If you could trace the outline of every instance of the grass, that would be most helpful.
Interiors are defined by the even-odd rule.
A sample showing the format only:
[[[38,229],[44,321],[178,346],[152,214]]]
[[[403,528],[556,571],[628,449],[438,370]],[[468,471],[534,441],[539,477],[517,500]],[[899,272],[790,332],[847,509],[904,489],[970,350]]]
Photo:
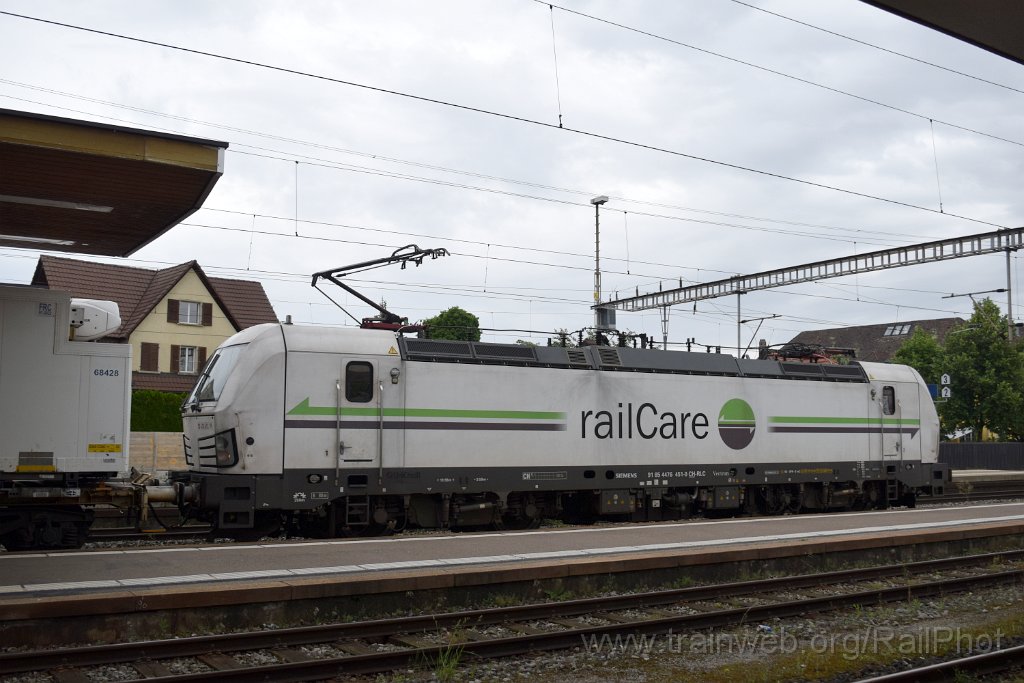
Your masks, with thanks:
[[[495,594],[485,601],[498,608],[516,606],[522,604],[523,600],[513,595],[501,594]]]
[[[732,683],[737,680],[761,681],[765,683],[780,681],[811,681],[830,680],[843,675],[855,674],[869,668],[885,668],[900,660],[917,659],[946,658],[966,655],[964,651],[958,651],[958,643],[981,642],[997,633],[1004,644],[1015,637],[1024,636],[1024,615],[1020,614],[1019,603],[1004,608],[993,615],[997,618],[982,623],[958,627],[954,642],[929,642],[927,634],[929,630],[923,625],[908,625],[898,630],[897,636],[877,647],[871,642],[858,642],[855,638],[862,637],[864,633],[836,634],[831,644],[821,641],[816,644],[801,643],[802,650],[778,656],[759,668],[752,668],[749,662],[727,665],[702,674],[702,679],[711,683]],[[955,680],[972,681],[974,677],[960,676]]]
[[[567,601],[572,599],[576,596],[572,591],[560,586],[555,586],[551,588],[544,590],[544,594],[547,600],[554,602],[558,602]]]
[[[452,680],[460,664],[464,650],[464,644],[459,644],[449,643],[445,648],[438,653],[433,665],[433,672],[438,681],[445,683]]]

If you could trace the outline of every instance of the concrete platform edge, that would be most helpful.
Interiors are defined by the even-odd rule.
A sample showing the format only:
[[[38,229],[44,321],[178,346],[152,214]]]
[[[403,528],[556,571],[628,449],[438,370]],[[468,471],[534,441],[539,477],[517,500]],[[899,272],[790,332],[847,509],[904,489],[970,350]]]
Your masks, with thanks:
[[[51,595],[27,598],[16,597],[0,598],[0,627],[25,620],[97,615],[122,615],[134,613],[357,596],[364,598],[379,594],[498,585],[504,583],[720,564],[806,556],[1024,534],[1024,523],[1004,522],[980,526],[928,531],[898,531],[884,536],[858,535],[830,539],[761,543],[711,549],[677,550],[561,560],[557,563],[525,562],[467,567],[388,571],[369,576],[364,574],[225,584],[201,584],[148,589],[98,592],[84,595]]]

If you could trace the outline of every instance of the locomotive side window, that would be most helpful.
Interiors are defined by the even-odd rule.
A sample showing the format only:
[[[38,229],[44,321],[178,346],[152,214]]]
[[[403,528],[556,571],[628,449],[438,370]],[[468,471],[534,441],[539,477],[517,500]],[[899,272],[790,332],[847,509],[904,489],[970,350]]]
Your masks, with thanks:
[[[883,389],[882,404],[883,414],[887,415],[891,415],[895,414],[896,403],[894,386],[885,386]]]
[[[357,403],[371,402],[373,395],[373,368],[370,363],[359,361],[348,362],[346,367],[345,388],[346,401]]]

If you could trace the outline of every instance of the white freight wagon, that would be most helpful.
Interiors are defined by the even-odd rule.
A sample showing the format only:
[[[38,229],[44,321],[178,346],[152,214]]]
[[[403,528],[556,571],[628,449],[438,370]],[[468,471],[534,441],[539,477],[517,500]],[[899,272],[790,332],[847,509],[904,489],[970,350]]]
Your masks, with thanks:
[[[115,330],[121,324],[116,303],[73,299],[66,293],[33,286],[0,286],[0,498],[0,542],[10,549],[25,546],[79,546],[91,521],[91,513],[80,506],[84,492],[98,482],[127,476],[131,393],[131,345],[91,341]]]

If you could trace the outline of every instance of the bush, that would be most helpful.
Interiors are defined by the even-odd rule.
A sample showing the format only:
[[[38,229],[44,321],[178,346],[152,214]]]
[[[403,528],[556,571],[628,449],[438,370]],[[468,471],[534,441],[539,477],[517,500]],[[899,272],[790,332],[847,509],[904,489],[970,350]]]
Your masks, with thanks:
[[[150,390],[136,390],[132,395],[131,431],[160,432],[179,432],[183,430],[180,411],[182,402],[187,398],[187,393],[175,393]]]

